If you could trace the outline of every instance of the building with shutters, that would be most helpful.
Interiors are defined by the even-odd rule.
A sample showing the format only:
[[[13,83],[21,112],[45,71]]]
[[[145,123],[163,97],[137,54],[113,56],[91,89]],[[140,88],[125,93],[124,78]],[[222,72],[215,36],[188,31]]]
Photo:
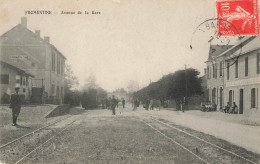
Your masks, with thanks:
[[[27,20],[26,16],[21,18],[21,23],[17,25],[10,30],[3,34],[0,38],[0,60],[5,62],[26,72],[34,76],[31,80],[31,103],[47,103],[62,104],[64,97],[64,86],[65,82],[64,73],[65,62],[66,58],[55,46],[50,43],[50,37],[41,38],[39,29],[33,32],[27,28]]]

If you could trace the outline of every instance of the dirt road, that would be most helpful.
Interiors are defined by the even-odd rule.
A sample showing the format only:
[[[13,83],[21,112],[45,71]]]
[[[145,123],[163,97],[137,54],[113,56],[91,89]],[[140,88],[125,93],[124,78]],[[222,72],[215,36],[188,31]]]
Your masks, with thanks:
[[[151,115],[146,114],[144,110],[140,111],[132,111],[130,107],[123,109],[118,107],[116,116],[112,116],[112,112],[106,109],[100,110],[89,110],[83,113],[73,115],[69,119],[49,128],[50,134],[46,131],[41,135],[34,135],[26,145],[33,143],[31,149],[23,149],[22,147],[18,150],[19,154],[15,154],[15,160],[9,160],[9,163],[14,163],[21,159],[20,163],[157,163],[234,163],[258,163],[260,160],[260,155],[249,152],[244,149],[233,145],[227,142],[205,134],[183,127],[175,125],[173,122],[168,122],[162,119],[156,120]],[[14,156],[5,151],[5,158],[0,160],[5,163],[7,159],[14,158]],[[224,149],[222,150],[206,143],[203,140],[211,143]],[[186,134],[171,127],[171,125],[188,133]],[[189,134],[202,138],[201,141],[189,135]],[[42,145],[50,136],[55,136],[50,140]],[[32,147],[36,147],[42,144],[35,152]],[[31,151],[34,151],[25,158],[23,157]],[[235,154],[229,153],[223,150],[227,150]]]

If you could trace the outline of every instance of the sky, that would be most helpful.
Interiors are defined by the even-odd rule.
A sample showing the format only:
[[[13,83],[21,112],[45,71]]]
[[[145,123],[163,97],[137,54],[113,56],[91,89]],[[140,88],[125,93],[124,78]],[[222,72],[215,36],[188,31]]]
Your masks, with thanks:
[[[201,46],[199,53],[195,53],[190,48],[191,40],[198,25],[207,19],[216,18],[215,0],[99,0],[41,0],[37,1],[31,0],[16,1],[12,0],[2,0],[0,4],[0,17],[1,21],[0,34],[1,35],[20,23],[21,16],[26,16],[28,21],[27,26],[31,31],[41,30],[41,37],[50,36],[50,42],[62,52],[67,59],[66,64],[69,64],[82,85],[91,74],[95,74],[98,85],[107,90],[112,91],[118,88],[127,88],[127,83],[132,80],[137,81],[142,88],[152,82],[159,80],[162,76],[180,69],[184,69],[185,65],[198,69],[201,73],[201,77],[204,73],[203,71],[206,66],[205,62],[208,56],[209,47],[208,43],[200,43],[200,39],[197,39],[196,44]],[[45,10],[52,11],[52,15],[24,15],[28,11]],[[77,14],[73,15],[61,14],[62,11],[67,12],[84,12],[81,15]],[[101,14],[91,14],[92,11],[99,12]],[[87,15],[84,14],[85,10],[91,13]]]

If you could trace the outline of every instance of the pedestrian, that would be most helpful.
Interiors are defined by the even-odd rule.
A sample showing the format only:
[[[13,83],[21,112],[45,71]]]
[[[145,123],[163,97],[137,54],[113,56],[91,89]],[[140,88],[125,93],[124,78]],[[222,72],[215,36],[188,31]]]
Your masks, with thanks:
[[[224,108],[224,112],[227,113],[228,113],[228,112],[230,109],[230,103],[228,101],[227,104]]]
[[[116,115],[116,113],[115,109],[117,104],[117,99],[116,101],[114,94],[112,97],[111,103],[112,115]]]
[[[118,108],[119,103],[119,99],[117,97],[116,99],[116,107]]]
[[[149,108],[150,100],[148,98],[145,102],[145,110],[147,110],[148,112]]]
[[[105,102],[105,108],[108,109],[109,105],[109,101],[106,97]]]
[[[134,106],[133,111],[137,110],[138,105],[139,103],[137,99],[135,99],[133,104]]]
[[[111,110],[112,98],[110,96],[108,99],[108,108],[106,109]]]
[[[124,109],[125,106],[125,99],[123,97],[122,103]]]
[[[235,114],[237,114],[237,110],[238,112],[237,107],[237,106],[235,102],[233,102],[233,104],[232,109],[230,113]]]
[[[20,97],[18,93],[19,93],[19,89],[21,88],[17,87],[15,89],[15,94],[14,92],[11,96],[9,109],[10,107],[12,110],[12,114],[13,122],[12,126],[17,126],[17,119],[19,115],[21,108],[21,101]]]

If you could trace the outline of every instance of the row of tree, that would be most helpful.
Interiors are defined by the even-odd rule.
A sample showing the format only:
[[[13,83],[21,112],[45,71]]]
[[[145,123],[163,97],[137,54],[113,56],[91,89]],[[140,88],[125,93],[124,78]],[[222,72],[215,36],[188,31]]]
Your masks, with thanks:
[[[171,73],[162,77],[161,79],[156,82],[151,83],[146,87],[145,87],[134,93],[134,98],[138,98],[139,100],[144,101],[148,99],[159,99],[162,101],[171,99],[175,100],[177,104],[183,102],[185,96],[186,102],[186,104],[188,100],[191,96],[196,95],[201,95],[202,93],[202,85],[201,87],[202,80],[199,76],[200,73],[196,70],[192,68],[191,68],[183,70],[179,70],[173,73]]]

